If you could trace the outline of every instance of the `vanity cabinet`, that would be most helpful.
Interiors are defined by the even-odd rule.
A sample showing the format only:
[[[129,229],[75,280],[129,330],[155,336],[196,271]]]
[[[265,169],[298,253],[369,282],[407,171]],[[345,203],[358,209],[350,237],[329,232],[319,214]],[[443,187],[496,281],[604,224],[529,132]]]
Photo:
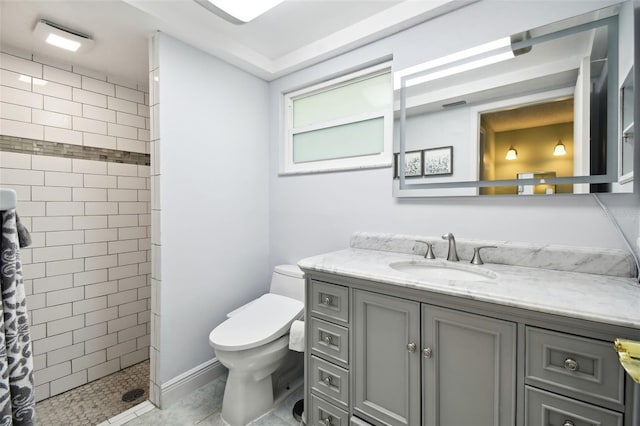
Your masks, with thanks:
[[[354,399],[353,403],[354,413],[367,420],[377,420],[383,424],[398,426],[415,425],[419,424],[421,411],[420,344],[420,303],[364,291],[356,290],[354,294],[353,343]]]
[[[421,417],[425,426],[490,425],[512,425],[515,419],[515,379],[516,325],[512,323],[355,289],[353,327],[354,413],[363,418],[395,426],[420,424]]]
[[[638,330],[563,317],[419,290],[321,272],[307,271],[307,347],[305,369],[306,400],[310,401],[306,423],[313,426],[464,426],[638,426],[635,410],[640,406],[640,392],[620,367],[611,341],[618,336],[638,337]]]
[[[430,426],[484,425],[511,426],[515,421],[516,359],[516,323],[434,306],[422,304],[422,369],[424,408],[422,425]]]
[[[349,341],[350,323],[349,288],[313,280],[307,280],[305,320],[306,344],[305,371],[306,400],[311,402],[306,408],[307,424],[321,426],[349,426],[350,396],[350,345]]]

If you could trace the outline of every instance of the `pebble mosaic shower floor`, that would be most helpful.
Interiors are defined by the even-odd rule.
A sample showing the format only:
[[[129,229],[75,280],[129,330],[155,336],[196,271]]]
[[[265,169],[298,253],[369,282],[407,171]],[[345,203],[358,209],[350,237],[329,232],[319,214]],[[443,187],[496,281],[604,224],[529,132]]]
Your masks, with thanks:
[[[36,403],[36,422],[38,426],[73,426],[96,425],[148,399],[149,375],[149,360],[143,362],[69,391]],[[122,397],[125,392],[137,388],[144,389],[144,394],[139,398],[130,402],[123,402]]]

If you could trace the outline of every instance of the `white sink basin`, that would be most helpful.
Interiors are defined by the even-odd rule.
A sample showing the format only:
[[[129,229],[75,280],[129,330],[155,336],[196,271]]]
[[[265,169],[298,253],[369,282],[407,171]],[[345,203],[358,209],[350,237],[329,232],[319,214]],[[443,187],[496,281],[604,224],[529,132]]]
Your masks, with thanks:
[[[495,279],[496,275],[491,271],[481,269],[474,267],[466,267],[450,264],[436,263],[416,261],[402,261],[389,264],[391,268],[404,273],[412,275],[419,278],[440,280],[465,281],[485,281]],[[472,268],[475,270],[470,270]]]

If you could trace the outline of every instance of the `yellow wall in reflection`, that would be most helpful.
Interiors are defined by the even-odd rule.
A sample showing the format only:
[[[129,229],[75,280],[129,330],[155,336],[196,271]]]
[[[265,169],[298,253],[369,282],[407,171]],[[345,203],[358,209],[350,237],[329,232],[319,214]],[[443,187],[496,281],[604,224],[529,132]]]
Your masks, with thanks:
[[[555,172],[557,177],[566,177],[573,176],[573,123],[559,124],[512,131],[489,133],[485,142],[486,152],[484,153],[485,159],[485,177],[493,176],[495,180],[516,179],[519,173]],[[517,194],[517,186],[487,188],[480,192],[484,194]],[[552,156],[553,150],[559,139],[566,147],[567,154],[563,156]],[[511,145],[519,152],[516,160],[505,160],[505,155]],[[573,185],[556,185],[555,193],[572,193]],[[486,170],[491,163],[494,170]]]

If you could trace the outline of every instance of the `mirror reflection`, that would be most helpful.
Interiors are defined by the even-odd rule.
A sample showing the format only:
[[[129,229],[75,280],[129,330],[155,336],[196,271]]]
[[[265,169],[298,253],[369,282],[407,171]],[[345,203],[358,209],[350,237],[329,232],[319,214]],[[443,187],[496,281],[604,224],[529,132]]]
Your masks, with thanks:
[[[574,155],[574,98],[566,98],[491,112],[481,113],[479,142],[480,180],[508,180],[514,177],[518,179],[548,179],[558,177],[568,177],[579,174],[579,169],[589,169],[587,164],[577,164],[584,160]],[[553,184],[543,183],[538,185],[489,187],[480,188],[480,195],[511,194],[539,194],[574,193],[573,184]],[[606,158],[596,149],[591,159],[595,163],[603,163]]]
[[[630,1],[619,5],[517,34],[394,73],[398,130],[396,151],[400,154],[422,152],[423,172],[420,176],[395,173],[394,192],[396,196],[447,195],[542,195],[599,192],[632,192],[633,112],[633,80],[633,8]],[[423,152],[450,146],[453,173],[445,176],[427,173],[430,167]],[[399,160],[399,168],[406,163]]]

